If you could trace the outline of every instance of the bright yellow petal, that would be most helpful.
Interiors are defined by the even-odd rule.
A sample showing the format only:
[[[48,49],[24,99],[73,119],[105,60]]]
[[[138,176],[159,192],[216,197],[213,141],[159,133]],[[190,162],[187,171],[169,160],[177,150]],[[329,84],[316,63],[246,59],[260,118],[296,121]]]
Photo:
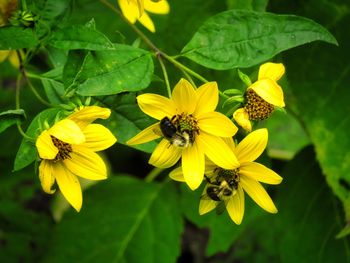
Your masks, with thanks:
[[[240,183],[243,188],[252,199],[262,208],[268,212],[273,213],[277,213],[278,211],[274,204],[272,200],[266,191],[261,185],[259,182],[243,175],[241,175],[240,178]]]
[[[214,112],[209,112],[201,114],[197,119],[198,121],[198,125],[200,129],[201,130],[213,135],[221,137],[231,137],[235,135],[238,129],[232,122],[231,120],[221,113],[212,111]]]
[[[145,0],[144,3],[144,9],[148,11],[149,12],[156,14],[168,14],[170,10],[170,7],[167,1],[166,0],[162,0],[155,2],[154,2],[150,0]]]
[[[73,144],[81,144],[81,143],[85,142],[85,137],[79,126],[73,121],[69,119],[65,119],[58,122],[52,127],[48,130],[49,134],[66,143]]]
[[[129,140],[127,142],[128,145],[142,144],[156,139],[160,137],[161,137],[161,132],[159,126],[159,122],[156,123],[150,126],[145,129]]]
[[[235,142],[234,142],[232,137],[225,137],[227,138],[222,138],[227,145],[228,145],[230,149],[234,150],[236,146],[235,147]]]
[[[202,198],[200,199],[199,208],[199,214],[202,215],[207,213],[211,211],[216,208],[217,203],[215,202],[217,201],[212,200],[208,197],[209,198],[205,198],[206,194],[206,192],[207,186],[206,186],[203,191],[202,194]],[[204,195],[204,199],[203,197]]]
[[[220,138],[203,132],[201,132],[199,136],[195,139],[200,142],[203,147],[206,156],[213,162],[220,167],[227,169],[234,169],[239,167],[239,163],[232,149],[230,149],[226,143]]]
[[[281,63],[272,63],[270,62],[262,64],[259,69],[259,74],[258,79],[260,80],[264,78],[269,78],[275,81],[277,81],[282,77],[285,72],[285,68],[283,64]]]
[[[77,212],[79,212],[81,208],[82,204],[82,192],[78,178],[67,169],[63,166],[61,162],[57,162],[59,163],[54,164],[54,171],[57,183],[61,192],[66,199],[73,207]]]
[[[282,181],[282,177],[280,176],[272,170],[268,168],[261,164],[253,162],[249,162],[241,164],[240,169],[239,167],[240,174],[244,175],[260,182],[261,182],[274,185],[280,184]]]
[[[8,58],[10,62],[15,68],[19,68],[20,64],[20,60],[19,59],[16,51],[12,51],[9,53],[9,57]]]
[[[41,184],[42,187],[45,193],[52,194],[55,192],[55,189],[51,189],[55,181],[55,177],[53,171],[52,162],[46,160],[42,160],[39,166],[39,177]]]
[[[259,96],[267,102],[275,106],[281,107],[285,107],[283,91],[281,87],[274,81],[270,79],[261,79],[252,84],[249,88],[253,89]]]
[[[182,167],[179,167],[175,169],[169,173],[169,177],[174,180],[177,181],[181,182],[185,182],[184,175],[183,177]]]
[[[180,159],[182,151],[182,149],[171,144],[168,140],[164,139],[157,145],[157,146],[154,151],[150,158],[149,163],[154,166],[161,168],[168,168],[172,166]]]
[[[249,119],[249,115],[247,111],[243,108],[239,108],[233,113],[233,117],[234,119],[237,123],[240,126],[245,130],[251,133],[252,127],[251,123]]]
[[[172,99],[174,102],[178,113],[186,112],[184,113],[192,114],[194,111],[196,107],[197,101],[197,97],[196,92],[191,84],[186,80],[182,78],[176,85],[173,90],[172,95]]]
[[[203,180],[205,168],[204,155],[203,151],[198,143],[195,143],[191,146],[183,149],[182,154],[182,169],[184,178],[188,186],[193,190],[197,189],[200,185]]]
[[[139,14],[140,14],[137,6],[133,1],[123,0],[118,0],[119,5],[122,12],[124,16],[130,23],[134,24],[139,16]]]
[[[169,99],[163,96],[155,94],[143,94],[139,96],[138,95],[137,100],[138,104],[141,110],[148,115],[158,120],[162,120],[165,116],[170,118],[174,115],[176,114],[176,109],[175,105],[172,100]]]
[[[10,51],[6,50],[0,50],[0,63],[1,63],[7,59],[9,55]]]
[[[144,0],[137,0],[137,2],[136,0],[139,12],[139,16],[141,16],[143,14],[144,10]]]
[[[102,180],[107,178],[107,169],[105,164],[101,157],[97,154],[91,150],[83,146],[73,145],[73,151],[70,155],[71,158],[65,159],[63,162],[65,166],[69,171],[77,176],[88,179],[93,180]]]
[[[156,30],[154,24],[152,20],[146,12],[143,12],[142,16],[138,18],[138,21],[146,28],[151,32],[154,33]]]
[[[77,123],[80,128],[82,129],[97,119],[108,119],[111,114],[111,110],[107,108],[103,108],[98,106],[86,106],[70,115],[66,118],[72,120]]]
[[[227,201],[226,208],[228,212],[231,219],[238,225],[240,225],[242,221],[244,213],[245,208],[244,205],[245,204],[244,197],[244,193],[242,188],[239,184],[237,191],[238,192]]]
[[[264,129],[259,129],[254,131],[249,134],[236,146],[235,151],[234,151],[238,159],[241,164],[247,162],[252,162],[255,160],[262,154],[266,147],[268,139],[268,132],[266,128],[262,128]]]
[[[89,124],[83,131],[83,132],[85,136],[85,143],[83,145],[93,151],[100,151],[108,148],[112,146],[117,140],[113,134],[112,135],[111,131],[102,125],[98,124]]]
[[[51,137],[48,131],[46,130],[39,135],[36,141],[36,147],[38,151],[38,153],[41,159],[54,160],[59,151],[57,147],[53,144]]]
[[[195,116],[199,116],[203,113],[209,112],[213,112],[216,108],[218,103],[219,98],[218,87],[216,82],[208,82],[199,87],[196,91],[198,100],[195,112],[194,113]]]

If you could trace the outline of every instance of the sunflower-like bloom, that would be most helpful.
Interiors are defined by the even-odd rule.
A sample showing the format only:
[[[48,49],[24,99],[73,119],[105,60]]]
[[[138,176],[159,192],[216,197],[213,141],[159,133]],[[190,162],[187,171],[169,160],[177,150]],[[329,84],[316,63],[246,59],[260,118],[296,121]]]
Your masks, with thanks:
[[[36,145],[41,161],[39,167],[39,178],[43,189],[46,193],[52,194],[56,191],[52,188],[55,181],[66,200],[79,212],[82,205],[82,190],[77,176],[92,180],[102,180],[107,178],[107,171],[105,163],[99,155],[95,152],[103,150],[113,145],[117,140],[110,131],[101,124],[90,124],[98,118],[107,119],[110,115],[110,110],[96,106],[88,106],[81,109],[55,124],[50,128],[42,132],[38,137],[36,141]]]
[[[152,20],[147,13],[148,12],[156,14],[168,14],[170,10],[169,4],[168,4],[167,0],[154,1],[148,0],[118,0],[119,5],[124,16],[130,23],[134,24],[137,20],[145,27],[150,31],[154,33],[156,30],[154,24]]]
[[[216,208],[220,205],[225,205],[231,219],[237,224],[241,224],[244,213],[244,191],[261,207],[268,212],[277,214],[277,210],[269,195],[259,182],[276,185],[281,183],[282,179],[278,174],[261,164],[254,162],[262,153],[267,145],[268,135],[267,129],[259,129],[246,136],[236,147],[232,139],[224,139],[236,156],[240,164],[236,169],[228,169],[218,166],[211,162],[207,162],[205,171],[207,183],[201,198],[199,208],[199,214],[204,214]],[[178,181],[185,181],[181,170],[177,168],[170,173],[171,178]]]
[[[273,111],[275,107],[285,107],[283,92],[282,88],[276,83],[283,75],[285,71],[284,65],[280,63],[269,63],[262,64],[259,69],[258,80],[248,87],[245,94],[245,102],[242,108],[238,109],[234,112],[233,117],[238,124],[243,128],[249,132],[252,130],[252,125],[250,121],[261,120],[268,118]]]
[[[144,94],[137,97],[138,104],[142,111],[152,117],[160,121],[152,125],[141,132],[127,142],[129,145],[144,143],[158,138],[163,137],[151,156],[149,163],[157,167],[166,168],[173,166],[182,156],[182,169],[186,183],[193,190],[199,187],[203,179],[205,167],[205,155],[215,163],[227,169],[234,169],[239,165],[235,156],[221,137],[232,137],[237,131],[237,127],[224,115],[215,111],[218,101],[218,88],[216,82],[210,82],[203,85],[196,89],[185,79],[181,79],[174,88],[171,99],[155,94]]]

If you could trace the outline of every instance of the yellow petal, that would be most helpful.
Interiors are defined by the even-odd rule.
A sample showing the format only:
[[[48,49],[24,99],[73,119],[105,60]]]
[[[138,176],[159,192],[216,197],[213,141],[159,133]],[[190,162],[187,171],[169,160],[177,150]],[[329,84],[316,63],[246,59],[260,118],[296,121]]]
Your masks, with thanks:
[[[199,87],[196,91],[198,100],[195,112],[193,114],[197,116],[203,114],[201,113],[211,112],[215,110],[217,106],[219,98],[218,87],[216,82],[208,82]]]
[[[4,50],[0,50],[0,63],[1,63],[6,60],[9,55],[9,53],[12,51]]]
[[[73,121],[69,119],[65,119],[58,122],[52,127],[48,130],[49,134],[66,143],[73,144],[80,144],[84,142],[85,142],[85,137],[79,126]]]
[[[55,192],[55,189],[51,189],[55,181],[55,177],[53,172],[53,168],[50,161],[42,160],[39,166],[39,177],[41,184],[42,187],[45,193],[52,194]]]
[[[232,149],[230,149],[226,143],[219,137],[213,136],[202,131],[199,136],[195,139],[200,142],[203,147],[206,156],[213,162],[218,166],[227,169],[234,169],[239,167],[239,163]]]
[[[79,212],[81,208],[82,204],[82,193],[80,185],[78,178],[67,169],[63,166],[61,162],[57,162],[59,163],[54,164],[54,171],[57,183],[61,192],[66,199],[73,207],[77,212]]]
[[[87,126],[86,127],[83,131],[85,138],[85,142],[83,145],[93,151],[100,151],[108,148],[112,146],[117,140],[113,134],[112,135],[111,131],[102,125],[98,124],[91,124]]]
[[[145,143],[156,139],[160,137],[161,137],[161,132],[159,128],[159,122],[156,123],[150,126],[145,129],[129,140],[127,142],[128,145],[132,145]]]
[[[145,0],[144,5],[144,9],[148,11],[149,12],[156,14],[168,14],[170,10],[170,7],[167,1],[166,0],[162,0],[155,2],[154,2],[150,0]]]
[[[272,200],[266,191],[261,185],[259,182],[243,175],[241,175],[240,178],[240,183],[243,188],[252,199],[262,208],[268,212],[272,213],[276,213],[278,212]]]
[[[39,135],[36,141],[36,147],[38,151],[38,153],[41,159],[54,160],[59,151],[57,147],[53,144],[51,137],[48,131],[46,130]]]
[[[161,168],[168,168],[174,165],[180,158],[181,157],[182,149],[171,144],[170,143],[170,142],[165,139],[163,139],[157,146],[151,156],[149,163],[153,165],[154,166]]]
[[[205,168],[204,155],[203,151],[198,143],[195,143],[191,146],[183,149],[182,154],[182,169],[184,178],[188,186],[193,190],[197,189],[200,185],[203,180]]]
[[[184,113],[192,114],[194,111],[196,107],[197,101],[197,97],[196,92],[190,83],[186,80],[182,78],[176,85],[173,90],[172,95],[172,99],[174,102],[178,113],[186,112]]]
[[[138,95],[137,100],[138,104],[141,110],[148,115],[158,120],[162,120],[165,116],[170,118],[174,115],[176,114],[176,108],[172,100],[169,99],[160,95],[154,94],[143,94],[139,96]]]
[[[239,184],[237,191],[238,192],[227,201],[226,208],[228,212],[231,219],[238,225],[240,225],[242,221],[244,213],[245,208],[244,205],[245,204],[244,197],[244,193],[242,188]]]
[[[252,128],[251,122],[250,121],[248,112],[243,108],[239,108],[233,113],[233,117],[234,119],[237,123],[240,126],[245,130],[249,132],[251,132]]]
[[[144,0],[137,0],[137,2],[136,0],[139,12],[139,16],[141,16],[143,14],[144,10]]]
[[[107,108],[103,108],[98,106],[86,106],[72,114],[68,116],[68,119],[72,120],[77,123],[80,128],[82,129],[86,127],[87,125],[91,123],[97,119],[108,119],[111,114],[111,110]]]
[[[213,135],[221,137],[231,137],[235,135],[238,129],[232,122],[231,120],[221,113],[217,112],[212,111],[214,112],[209,112],[201,114],[197,119],[198,121],[198,125],[200,129],[201,130]]]
[[[15,68],[19,68],[20,64],[20,59],[19,61],[18,55],[16,51],[12,51],[9,53],[9,57],[8,58],[10,62]]]
[[[259,74],[258,79],[269,78],[275,81],[277,81],[282,77],[285,72],[285,68],[283,64],[281,63],[272,63],[270,62],[262,64],[259,69]]]
[[[152,20],[146,12],[143,12],[142,16],[138,18],[138,21],[151,32],[154,33],[156,30],[154,24]]]
[[[215,174],[215,170],[219,167],[209,159],[207,158],[205,158],[205,175],[210,178]]]
[[[106,166],[104,162],[100,156],[84,146],[72,145],[73,151],[70,155],[71,158],[65,159],[63,162],[65,166],[69,171],[77,176],[92,180],[102,180],[107,178],[107,170]]]
[[[215,208],[216,208],[216,201],[211,200],[208,196],[208,198],[206,198],[206,192],[207,186],[206,186],[203,191],[202,196],[201,200],[200,198],[199,209],[199,214],[202,215],[207,213],[211,211]]]
[[[225,137],[227,138],[222,138],[227,145],[228,145],[230,149],[234,150],[236,146],[235,147],[235,142],[234,142],[232,137]]]
[[[281,87],[274,81],[270,79],[261,79],[252,84],[249,88],[253,89],[259,96],[267,102],[275,106],[281,107],[285,107],[283,91]]]
[[[123,0],[118,0],[119,5],[124,17],[131,23],[134,24],[136,21],[139,15],[140,14],[137,6],[133,1]]]
[[[268,132],[266,128],[262,128],[264,129],[259,129],[254,131],[249,134],[236,146],[235,151],[234,151],[240,163],[251,162],[255,160],[262,154],[266,147],[268,139]]]
[[[185,182],[184,175],[183,177],[182,167],[179,167],[175,169],[169,173],[169,177],[174,180],[177,181],[181,182]]]
[[[241,164],[240,169],[239,167],[240,174],[244,175],[250,178],[258,181],[261,182],[274,185],[280,184],[282,181],[282,177],[280,176],[272,170],[268,168],[261,164],[253,162],[249,162]]]

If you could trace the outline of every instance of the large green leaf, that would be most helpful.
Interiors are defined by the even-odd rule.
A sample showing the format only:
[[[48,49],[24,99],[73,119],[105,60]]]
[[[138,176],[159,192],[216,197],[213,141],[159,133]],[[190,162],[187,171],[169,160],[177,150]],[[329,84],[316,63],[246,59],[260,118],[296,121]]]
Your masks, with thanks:
[[[241,9],[257,11],[264,12],[268,3],[268,0],[226,0],[228,7],[228,9]]]
[[[140,49],[125,45],[120,45],[116,44],[114,50],[102,51],[91,51],[85,59],[81,69],[78,73],[76,80],[80,84],[77,89],[77,93],[84,96],[110,95],[128,91],[137,91],[146,88],[150,83],[153,72],[153,62],[150,53]]]
[[[17,123],[19,123],[25,119],[25,113],[23,109],[20,109],[16,110],[11,110],[5,111],[0,113],[0,133],[1,133],[9,127]]]
[[[32,29],[28,28],[25,28],[12,26],[10,27],[4,27],[0,28],[0,50],[12,50],[24,48],[28,48],[36,46],[38,43],[38,39],[35,33]]]
[[[182,222],[180,210],[177,205],[178,201],[178,196],[173,185],[167,183],[159,185],[154,183],[148,183],[124,176],[116,176],[96,185],[84,193],[84,207],[80,213],[73,212],[66,215],[56,229],[51,246],[46,258],[46,262],[65,262],[68,257],[73,262],[121,262],[136,263],[140,262],[149,263],[159,262],[160,263],[175,262],[180,250],[180,238],[182,230]]]
[[[209,68],[220,70],[230,69],[240,67],[249,67],[260,63],[271,58],[282,51],[307,43],[314,41],[319,40],[334,44],[338,44],[335,39],[324,27],[309,19],[292,15],[280,15],[243,10],[230,10],[219,14],[207,20],[198,30],[190,41],[182,51],[182,55],[194,61],[199,64]]]

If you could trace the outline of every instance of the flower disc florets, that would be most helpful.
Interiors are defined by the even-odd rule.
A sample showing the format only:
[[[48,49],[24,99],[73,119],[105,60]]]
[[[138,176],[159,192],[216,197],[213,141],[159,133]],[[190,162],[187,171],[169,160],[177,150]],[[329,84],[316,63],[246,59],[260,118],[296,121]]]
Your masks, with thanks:
[[[246,102],[244,106],[244,108],[248,114],[250,120],[263,120],[269,117],[273,111],[275,107],[274,106],[263,99],[253,90],[252,89],[248,89],[245,94]]]
[[[51,135],[51,138],[54,145],[58,150],[58,152],[56,156],[53,161],[55,162],[63,160],[70,158],[70,154],[73,150],[72,151],[72,146],[68,143],[66,143],[62,141]]]

